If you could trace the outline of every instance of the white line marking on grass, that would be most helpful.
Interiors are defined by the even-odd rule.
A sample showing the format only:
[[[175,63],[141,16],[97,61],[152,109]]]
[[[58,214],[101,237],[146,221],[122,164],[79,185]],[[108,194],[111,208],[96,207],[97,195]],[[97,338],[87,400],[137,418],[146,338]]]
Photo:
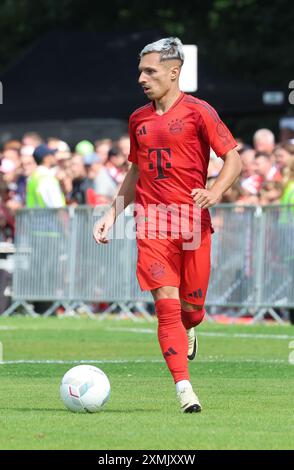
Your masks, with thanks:
[[[146,328],[109,328],[111,327],[104,329],[107,331],[118,331],[123,332],[140,333],[144,333],[151,334],[156,333],[156,329]]]
[[[233,334],[228,333],[214,332],[216,333],[210,332],[197,332],[197,335],[204,336],[211,336],[226,337],[231,338],[229,337],[238,338],[260,339],[265,339],[284,340],[293,339],[294,337],[289,335],[284,335],[280,334],[274,335],[275,334],[244,333],[231,333]]]
[[[0,365],[13,364],[78,364],[82,363],[89,364],[113,364],[136,363],[150,363],[165,362],[161,359],[147,360],[142,359],[136,360],[92,360],[94,359],[86,360],[34,360],[30,360],[22,359],[22,360],[0,361]]]
[[[197,336],[225,337],[228,338],[239,338],[260,339],[264,339],[285,340],[289,340],[294,339],[294,336],[282,334],[276,334],[242,333],[233,333],[211,332],[205,332],[197,331]],[[144,329],[136,328],[106,328],[107,331],[118,331],[122,332],[141,333],[147,333],[152,334],[157,333],[155,329],[148,328]]]
[[[24,360],[18,360],[4,361],[0,362],[0,365],[30,364],[97,364],[118,364],[157,363],[163,363],[166,362],[162,359],[157,359],[143,360],[145,359],[131,360],[126,359],[118,360],[92,360],[94,359],[86,360]],[[268,358],[270,359],[241,358],[237,358],[232,360],[224,358],[217,356],[211,356],[201,359],[197,359],[196,363],[212,363],[216,362],[221,363],[233,363],[237,364],[242,363],[249,363],[272,364],[289,364],[288,360],[280,359],[276,359]]]
[[[6,326],[2,325],[4,326],[0,326],[0,330],[13,330],[17,329],[16,327],[12,326]]]

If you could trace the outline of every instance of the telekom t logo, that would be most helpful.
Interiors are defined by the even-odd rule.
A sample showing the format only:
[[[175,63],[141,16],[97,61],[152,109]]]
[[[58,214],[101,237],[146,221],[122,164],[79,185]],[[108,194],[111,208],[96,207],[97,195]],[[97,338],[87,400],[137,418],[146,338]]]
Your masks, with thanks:
[[[163,170],[171,168],[171,152],[170,148],[149,148],[148,151],[148,160],[150,161],[149,166],[149,170],[152,171],[155,169],[158,171],[156,175],[155,180],[168,178]]]

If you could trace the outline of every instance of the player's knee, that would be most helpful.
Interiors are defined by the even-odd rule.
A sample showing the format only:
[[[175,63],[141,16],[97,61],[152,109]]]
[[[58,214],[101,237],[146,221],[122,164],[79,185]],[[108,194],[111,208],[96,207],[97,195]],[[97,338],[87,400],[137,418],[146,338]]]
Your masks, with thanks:
[[[151,293],[153,297],[155,302],[162,299],[175,299],[179,300],[179,291],[177,287],[171,286],[163,286],[158,288],[151,290]]]
[[[183,310],[188,311],[198,311],[203,309],[205,307],[202,305],[197,305],[187,302],[182,299],[181,300],[181,306]]]
[[[186,329],[189,329],[198,325],[201,323],[205,315],[205,310],[203,306],[194,305],[187,302],[185,302],[183,307],[183,302],[182,305],[182,313],[181,311],[182,322]]]

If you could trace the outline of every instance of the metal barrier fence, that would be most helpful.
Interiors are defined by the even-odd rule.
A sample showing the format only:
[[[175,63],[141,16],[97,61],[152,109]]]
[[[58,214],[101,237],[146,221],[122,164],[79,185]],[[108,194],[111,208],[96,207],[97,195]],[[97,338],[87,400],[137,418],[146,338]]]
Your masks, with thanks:
[[[281,323],[281,317],[276,313],[275,309],[294,307],[294,246],[293,242],[294,230],[294,206],[252,206],[248,207],[232,205],[228,206],[221,205],[212,209],[212,218],[215,231],[213,237],[211,262],[212,262],[211,278],[208,291],[206,305],[215,306],[235,307],[240,309],[238,315],[248,313],[248,308],[252,311],[256,321],[263,318],[267,312],[275,319]]]
[[[142,293],[136,279],[136,261],[137,255],[134,219],[130,210],[119,217],[114,228],[116,237],[107,245],[96,245],[92,237],[92,230],[95,219],[92,208],[80,206],[76,208],[56,209],[24,209],[18,212],[16,219],[15,264],[13,276],[13,303],[3,315],[9,315],[21,304],[31,314],[35,314],[28,302],[41,301],[51,301],[53,305],[45,315],[49,315],[61,304],[68,308],[100,301],[111,303],[111,310],[118,308],[126,310],[129,316],[134,318],[131,309],[135,304],[148,319],[148,315],[143,303],[153,300],[149,292]],[[241,315],[251,309],[256,319],[262,318],[267,312],[280,322],[280,318],[273,308],[294,308],[294,250],[293,246],[294,206],[267,206],[262,208],[253,206],[220,205],[212,208],[211,213],[215,232],[212,238],[212,266],[210,283],[206,302],[206,306],[222,306],[239,308]],[[124,237],[126,226],[131,237]]]

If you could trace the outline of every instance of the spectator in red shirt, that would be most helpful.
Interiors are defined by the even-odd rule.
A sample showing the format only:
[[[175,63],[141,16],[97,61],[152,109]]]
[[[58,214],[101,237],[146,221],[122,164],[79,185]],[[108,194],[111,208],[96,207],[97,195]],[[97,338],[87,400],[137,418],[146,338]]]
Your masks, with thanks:
[[[255,157],[256,169],[256,173],[262,177],[264,182],[265,181],[280,181],[282,180],[282,176],[277,167],[273,165],[271,159],[270,155],[263,153],[257,153]]]

